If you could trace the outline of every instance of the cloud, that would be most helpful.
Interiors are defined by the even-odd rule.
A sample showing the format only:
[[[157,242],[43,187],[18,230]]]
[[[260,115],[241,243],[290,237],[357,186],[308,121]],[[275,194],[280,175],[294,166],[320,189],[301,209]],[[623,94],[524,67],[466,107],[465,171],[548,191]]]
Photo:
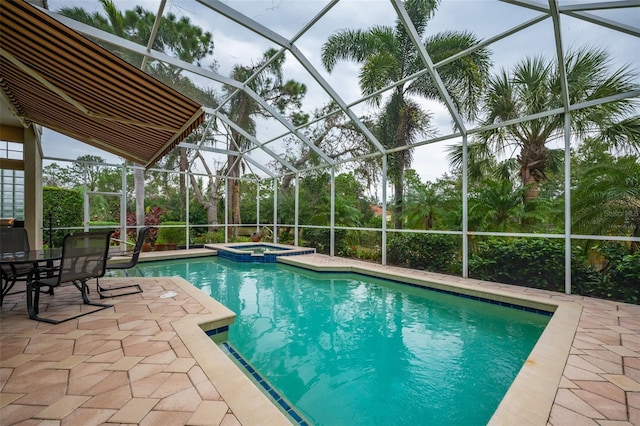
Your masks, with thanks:
[[[81,156],[90,155],[100,156],[109,163],[121,164],[123,160],[119,157],[101,150],[92,146],[76,140],[67,136],[48,129],[44,127],[42,139],[42,147],[44,155],[48,157],[54,157],[58,159],[65,159],[74,160]],[[58,162],[58,160],[45,160],[44,165],[54,162]]]
[[[347,104],[361,98],[358,82],[359,67],[356,63],[341,61],[330,74],[323,68],[320,58],[321,47],[330,35],[341,29],[365,29],[378,25],[395,26],[395,12],[389,1],[375,0],[341,0],[312,27],[296,41],[296,45],[318,72]],[[214,56],[221,74],[228,75],[235,64],[248,64],[258,61],[265,50],[276,45],[230,20],[217,14],[205,6],[193,0],[169,0],[164,12],[188,16],[193,23],[212,33],[215,45]],[[540,16],[541,12],[507,3],[491,0],[443,0],[427,28],[427,35],[443,31],[470,31],[482,39],[494,37],[518,25]],[[244,0],[240,1],[224,1],[227,5],[287,39],[294,37],[317,14],[327,5],[329,1],[267,0]],[[603,47],[611,51],[616,67],[628,63],[639,70],[638,38],[565,15],[560,18],[562,47],[565,51],[572,47],[589,45]],[[537,24],[490,45],[495,70],[509,68],[526,56],[540,55],[552,58],[556,54],[552,19],[548,17]],[[414,167],[423,178],[435,179],[450,169],[443,149],[452,142],[424,146],[414,153]],[[284,77],[304,82],[309,87],[304,106],[309,112],[324,105],[330,97],[288,51]],[[637,28],[639,7],[635,8],[588,12],[595,16],[618,21]],[[451,130],[451,118],[446,108],[440,104],[428,103],[439,134],[449,134]],[[102,10],[100,4],[93,0],[48,0],[52,11],[68,5],[80,6],[90,11]],[[138,4],[155,13],[158,2],[143,0],[114,0],[119,9],[129,9]],[[362,103],[355,109],[358,113],[373,112],[372,106]],[[67,148],[70,143],[52,143],[50,147],[54,152],[61,147]],[[269,128],[257,132],[264,137],[273,137]],[[272,125],[274,133],[281,131],[280,127]],[[46,148],[46,155],[55,155]],[[541,7],[546,7],[547,2],[540,2]]]

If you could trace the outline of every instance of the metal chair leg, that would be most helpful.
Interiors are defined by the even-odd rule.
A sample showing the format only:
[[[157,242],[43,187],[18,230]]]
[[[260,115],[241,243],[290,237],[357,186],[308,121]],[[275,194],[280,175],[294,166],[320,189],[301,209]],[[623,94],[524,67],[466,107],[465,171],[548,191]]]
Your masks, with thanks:
[[[91,302],[87,295],[88,291],[88,287],[85,280],[80,282],[73,282],[73,284],[81,293],[84,304],[98,307],[99,308],[92,311],[86,312],[60,320],[56,320],[48,318],[39,317],[39,302],[41,290],[39,286],[35,286],[29,282],[27,285],[27,308],[30,319],[53,324],[57,324],[68,321],[112,307],[114,305]]]
[[[118,297],[122,296],[135,294],[142,293],[143,291],[139,284],[133,284],[121,286],[111,287],[102,287],[98,281],[96,285],[97,293],[101,299]],[[105,293],[125,289],[129,288],[135,288],[135,290],[122,293],[115,294]]]

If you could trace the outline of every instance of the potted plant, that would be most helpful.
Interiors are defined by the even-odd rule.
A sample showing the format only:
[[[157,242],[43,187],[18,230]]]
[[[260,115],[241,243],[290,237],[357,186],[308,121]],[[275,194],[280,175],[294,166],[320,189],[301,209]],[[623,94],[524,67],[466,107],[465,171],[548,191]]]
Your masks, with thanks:
[[[155,242],[154,247],[154,251],[164,251],[169,249],[168,246],[170,245],[165,242],[159,237],[158,238]]]
[[[165,244],[168,250],[175,250],[178,246],[186,243],[186,222],[167,221],[162,223],[162,227],[158,228],[157,239],[157,243],[159,242]]]

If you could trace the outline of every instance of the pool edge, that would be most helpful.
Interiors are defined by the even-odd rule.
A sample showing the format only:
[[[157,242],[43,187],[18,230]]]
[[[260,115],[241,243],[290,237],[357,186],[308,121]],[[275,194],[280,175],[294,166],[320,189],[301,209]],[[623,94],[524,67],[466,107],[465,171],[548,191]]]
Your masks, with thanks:
[[[232,323],[235,319],[235,314],[223,305],[200,290],[184,279],[179,277],[171,277],[172,281],[209,311],[209,314],[197,314],[183,318],[172,323],[175,331],[206,375],[219,392],[222,397],[242,425],[293,425],[289,420],[235,364],[205,332]]]
[[[557,307],[548,324],[505,395],[488,424],[493,425],[533,424],[538,425],[547,425],[549,420],[555,397],[561,381],[581,315],[582,306],[569,302],[558,302]]]
[[[236,243],[216,243],[206,244],[204,248],[215,250],[220,258],[243,263],[277,263],[277,259],[281,257],[297,256],[311,254],[315,254],[314,248],[275,243],[263,242],[240,242]],[[242,250],[252,246],[264,246],[281,250],[273,251],[266,251],[261,254],[255,254],[246,250]]]
[[[545,299],[532,295],[525,297],[492,287],[501,284],[433,273],[386,266],[341,258],[335,259],[333,263],[315,263],[312,256],[297,256],[293,258],[279,258],[278,262],[319,272],[352,272],[382,278],[409,282],[413,284],[453,291],[459,293],[517,304],[554,313],[549,322],[489,421],[490,425],[547,425],[556,395],[578,326],[582,310],[582,306],[572,302]],[[487,288],[482,285],[492,286]]]

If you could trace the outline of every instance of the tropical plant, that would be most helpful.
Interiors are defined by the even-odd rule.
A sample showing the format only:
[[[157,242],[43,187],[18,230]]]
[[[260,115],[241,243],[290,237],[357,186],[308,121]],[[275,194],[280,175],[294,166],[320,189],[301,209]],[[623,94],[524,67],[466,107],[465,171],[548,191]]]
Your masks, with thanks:
[[[640,152],[640,116],[631,116],[634,112],[634,99],[619,96],[638,89],[636,73],[625,67],[612,70],[610,57],[605,50],[596,48],[580,48],[565,55],[565,73],[560,72],[556,61],[537,57],[526,58],[515,66],[511,72],[503,70],[491,78],[483,101],[485,114],[481,126],[489,126],[563,107],[562,84],[563,75],[566,75],[569,103],[573,105],[609,97],[615,98],[607,103],[586,107],[570,112],[570,128],[572,138],[582,139],[597,134],[613,148],[626,148]],[[516,151],[519,178],[524,188],[523,199],[526,204],[538,197],[541,182],[546,181],[548,172],[560,169],[561,151],[549,149],[548,145],[564,136],[564,114],[558,114],[529,120],[506,126],[499,126],[480,132],[469,148],[469,167],[471,171],[481,165],[492,165],[486,158],[501,157]],[[449,158],[454,166],[462,167],[462,146],[453,146],[450,151]]]
[[[523,201],[523,193],[526,189],[509,179],[488,178],[475,183],[468,196],[468,217],[469,229],[473,231],[516,232],[534,232],[540,230],[552,231],[554,225],[551,219],[554,215],[553,206],[550,200],[539,198],[526,204]]]
[[[157,225],[159,225],[161,216],[165,214],[166,210],[160,206],[150,206],[145,209],[144,221],[143,225],[154,227],[148,231],[145,238],[145,242],[149,242],[153,245],[157,239],[158,231]],[[129,213],[127,216],[127,220],[128,234],[128,238],[135,242],[139,231],[136,228],[141,225],[137,221],[136,215]]]
[[[469,202],[469,209],[468,218],[470,230],[481,231],[497,231],[502,232],[519,231],[521,223],[520,221],[524,212],[522,200],[522,188],[514,187],[513,182],[509,180],[484,180],[481,187],[477,188],[468,196]]]
[[[347,173],[336,176],[335,181],[334,215],[333,216],[335,226],[354,227],[360,227],[363,217],[363,210],[368,210],[368,206],[363,206],[359,204],[360,196],[362,189],[351,173]],[[314,212],[310,218],[311,224],[319,226],[326,225],[331,223],[331,201],[330,196],[331,192],[329,186],[330,182],[327,180],[323,189],[315,193],[313,202]],[[354,245],[358,243],[356,231],[346,231],[341,234],[345,245]],[[321,196],[318,194],[325,194]]]
[[[637,157],[627,156],[616,158],[610,155],[605,155],[597,163],[579,168],[575,188],[572,192],[572,228],[574,232],[582,234],[613,235],[640,237],[640,164]],[[639,243],[633,243],[637,247]]]
[[[408,228],[413,229],[434,229],[438,214],[438,208],[440,205],[440,201],[434,186],[430,182],[422,183],[414,169],[408,169],[405,174],[406,202],[404,211],[405,223]]]
[[[322,63],[330,73],[339,60],[349,60],[362,64],[359,80],[360,87],[365,96],[389,86],[396,84],[382,108],[376,133],[385,148],[394,149],[389,161],[389,175],[395,186],[395,227],[402,228],[404,186],[403,172],[411,165],[412,157],[409,147],[430,130],[430,115],[421,108],[416,99],[421,98],[442,101],[437,85],[426,72],[413,79],[409,77],[424,70],[425,64],[403,23],[397,19],[395,27],[378,26],[365,30],[341,30],[330,36],[322,49]],[[459,111],[468,118],[475,117],[478,102],[488,74],[490,63],[488,50],[482,48],[439,68],[438,72],[449,94]],[[448,31],[424,38],[427,25],[439,4],[439,0],[408,0],[403,3],[404,7],[433,62],[437,62],[477,45],[478,41],[472,33]],[[380,105],[383,97],[379,94],[369,99],[373,104]],[[396,83],[406,78],[405,83]]]

